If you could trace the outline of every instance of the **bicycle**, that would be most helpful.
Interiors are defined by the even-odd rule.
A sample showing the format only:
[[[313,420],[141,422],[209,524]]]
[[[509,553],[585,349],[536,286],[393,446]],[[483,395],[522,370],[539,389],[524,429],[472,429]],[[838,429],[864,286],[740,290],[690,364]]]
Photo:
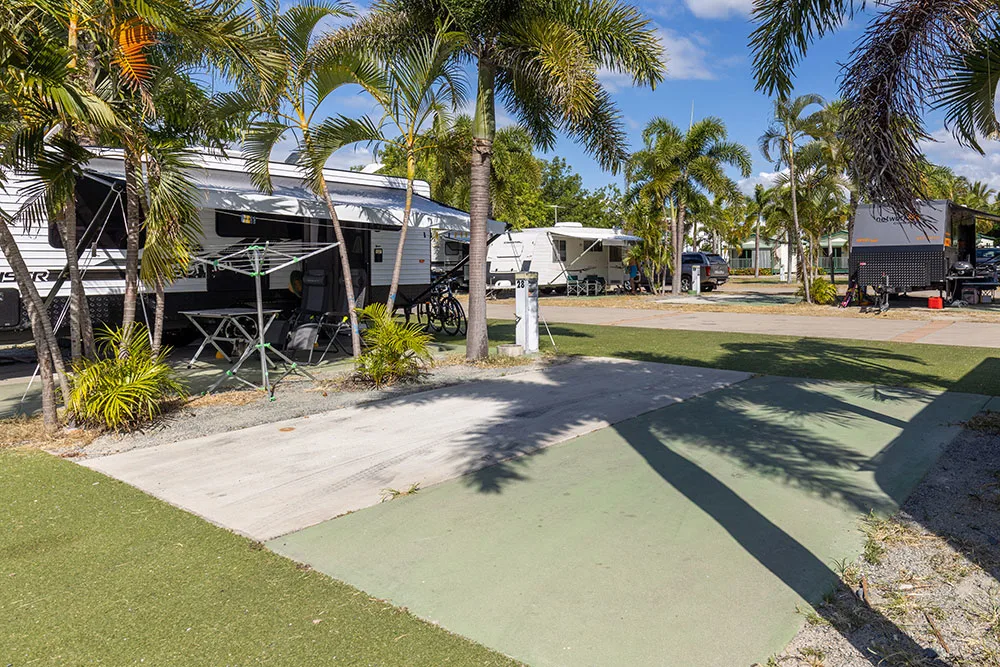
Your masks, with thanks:
[[[428,300],[417,304],[416,312],[417,322],[423,326],[430,332],[442,332],[449,336],[464,335],[467,331],[467,319],[463,306],[454,295],[451,281],[445,281],[435,287]]]

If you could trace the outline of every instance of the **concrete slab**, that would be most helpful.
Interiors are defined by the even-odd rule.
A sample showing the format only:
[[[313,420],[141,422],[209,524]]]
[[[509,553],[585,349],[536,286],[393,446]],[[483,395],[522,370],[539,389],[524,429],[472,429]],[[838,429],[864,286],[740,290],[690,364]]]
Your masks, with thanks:
[[[262,541],[379,502],[383,488],[407,488],[414,482],[426,486],[477,470],[491,463],[556,443],[748,377],[745,373],[609,359],[583,359],[537,371],[514,373],[504,378],[469,383],[302,418],[84,461],[83,465],[104,472],[221,525]]]
[[[756,378],[603,429],[527,457],[274,540],[268,546],[455,631],[534,665],[748,665],[782,649],[803,621],[795,606],[817,601],[835,579],[832,560],[857,555],[862,545],[857,519],[870,508],[892,511],[910,492],[966,419],[986,404],[986,397],[781,378]]]

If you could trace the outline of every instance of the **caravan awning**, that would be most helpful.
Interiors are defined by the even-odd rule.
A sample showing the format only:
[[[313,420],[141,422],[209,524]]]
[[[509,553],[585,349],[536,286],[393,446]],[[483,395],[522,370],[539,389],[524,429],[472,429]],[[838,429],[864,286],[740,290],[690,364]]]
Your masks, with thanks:
[[[616,232],[605,228],[565,227],[557,227],[549,230],[549,235],[555,237],[581,239],[592,242],[600,241],[603,245],[614,246],[622,246],[641,241],[641,237]]]
[[[273,191],[270,195],[261,193],[244,173],[198,169],[190,174],[203,195],[203,207],[214,209],[329,219],[329,213],[325,202],[310,191],[299,180],[286,177],[272,177]],[[328,182],[328,189],[340,221],[377,225],[402,226],[405,203],[405,189],[335,182]],[[470,228],[469,214],[414,193],[411,214],[411,225],[420,228],[432,228],[458,233],[468,233]],[[99,175],[121,180],[125,177],[119,162],[101,160],[100,168],[87,170]],[[502,233],[505,229],[504,223],[490,220],[487,226],[491,235]]]

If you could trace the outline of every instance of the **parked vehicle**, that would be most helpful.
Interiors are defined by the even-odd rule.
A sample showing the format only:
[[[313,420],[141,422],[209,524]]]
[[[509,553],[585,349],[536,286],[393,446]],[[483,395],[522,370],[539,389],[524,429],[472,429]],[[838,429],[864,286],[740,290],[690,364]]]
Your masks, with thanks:
[[[682,268],[681,287],[682,291],[689,291],[692,286],[692,272],[695,266],[699,266],[701,274],[700,280],[701,290],[709,292],[726,283],[730,275],[730,267],[723,257],[715,253],[695,252],[687,252],[682,254]]]
[[[513,288],[515,272],[532,271],[539,273],[539,286],[545,290],[566,290],[570,282],[602,281],[605,286],[621,286],[625,280],[625,257],[628,247],[642,239],[613,229],[583,227],[581,223],[563,221],[552,227],[527,229],[519,231],[508,231],[491,243],[488,253],[489,283],[495,288]]]
[[[266,196],[252,184],[242,157],[217,155],[207,150],[199,155],[191,174],[202,195],[200,214],[202,227],[197,254],[203,257],[222,257],[250,244],[279,244],[283,242],[318,246],[334,242],[326,203],[304,188],[302,170],[294,164],[271,163],[274,191]],[[124,169],[121,151],[102,148],[78,180],[76,197],[78,252],[94,324],[120,321],[123,300],[125,254]],[[405,180],[377,175],[326,169],[324,174],[345,234],[356,290],[366,290],[367,302],[383,301],[387,297],[399,239],[405,196]],[[426,291],[432,283],[432,238],[469,233],[469,215],[430,199],[429,184],[416,181],[410,232],[406,237],[397,303],[404,306]],[[255,301],[254,281],[251,277],[198,263],[166,288],[166,328],[187,327],[189,323],[179,311],[239,305]],[[13,228],[16,243],[55,321],[69,296],[65,253],[54,223]],[[289,288],[293,271],[323,271],[330,286],[329,302],[322,307],[342,313],[346,307],[340,264],[335,253],[324,253],[266,276],[263,298],[268,307],[296,307],[299,300]],[[7,261],[0,255],[0,340],[22,341],[31,337],[26,309]],[[31,192],[15,175],[0,192],[0,208],[11,215]],[[490,220],[491,233],[501,233],[505,225]],[[151,311],[151,304],[143,304],[140,315]]]
[[[978,265],[989,260],[981,260],[975,249],[977,220],[1000,222],[1000,217],[958,205],[946,200],[935,200],[920,203],[921,223],[916,223],[888,208],[871,204],[859,206],[856,214],[850,259],[852,279],[862,288],[871,287],[884,294],[896,294],[937,288],[949,299],[956,297],[963,276],[975,275]]]

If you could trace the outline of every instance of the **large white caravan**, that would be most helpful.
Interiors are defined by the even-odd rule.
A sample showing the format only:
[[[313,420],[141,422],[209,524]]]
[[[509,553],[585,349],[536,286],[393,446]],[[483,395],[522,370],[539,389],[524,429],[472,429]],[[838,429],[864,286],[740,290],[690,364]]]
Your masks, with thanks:
[[[539,286],[552,289],[566,287],[568,275],[582,281],[590,276],[598,276],[608,285],[622,284],[625,279],[626,264],[624,258],[628,246],[639,241],[639,237],[626,234],[617,229],[590,228],[576,222],[561,222],[552,227],[534,228],[506,232],[490,244],[488,254],[490,284],[497,288],[512,287],[514,273],[521,271],[533,271],[539,273]]]
[[[202,194],[200,255],[222,254],[229,248],[252,240],[320,245],[335,241],[326,204],[303,186],[301,170],[293,164],[271,163],[274,191],[265,195],[251,184],[243,158],[202,154],[191,174]],[[80,263],[95,322],[120,320],[124,287],[125,205],[122,152],[104,149],[88,166],[78,185],[77,208]],[[330,193],[343,228],[357,291],[365,288],[368,302],[386,299],[400,234],[405,198],[405,179],[347,171],[325,170]],[[398,298],[401,306],[422,294],[431,283],[431,244],[433,237],[449,233],[468,234],[469,214],[431,200],[428,183],[416,182],[410,228],[406,239]],[[251,302],[255,296],[251,278],[198,264],[166,289],[167,323],[184,324],[176,312],[190,308],[227,307]],[[65,254],[54,223],[26,229],[16,226],[13,231],[36,286],[56,320],[69,294]],[[293,270],[323,271],[329,277],[330,293],[330,310],[342,309],[345,296],[337,251],[322,253],[266,278],[265,299],[273,306],[294,307],[296,298],[288,286]],[[24,304],[6,259],[0,256],[0,332],[26,335],[28,324]],[[26,197],[25,182],[14,176],[0,192],[0,207],[10,215],[17,211]],[[491,233],[500,233],[504,225],[490,221]]]

